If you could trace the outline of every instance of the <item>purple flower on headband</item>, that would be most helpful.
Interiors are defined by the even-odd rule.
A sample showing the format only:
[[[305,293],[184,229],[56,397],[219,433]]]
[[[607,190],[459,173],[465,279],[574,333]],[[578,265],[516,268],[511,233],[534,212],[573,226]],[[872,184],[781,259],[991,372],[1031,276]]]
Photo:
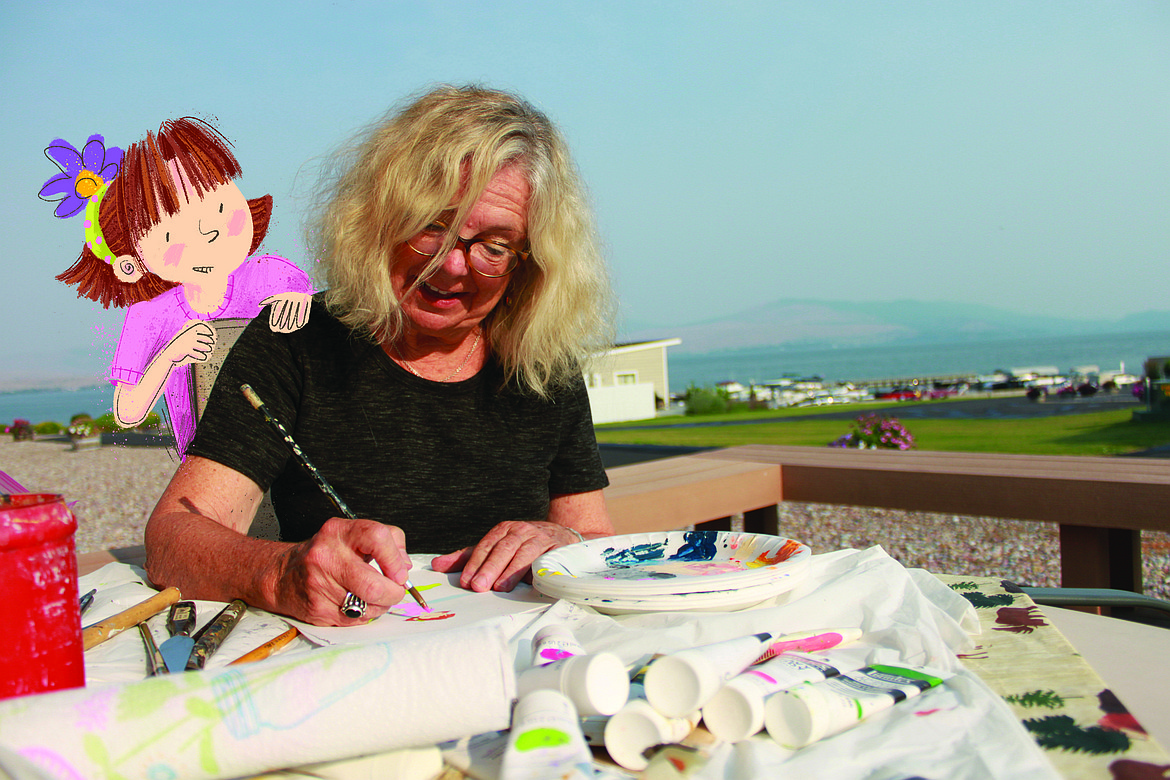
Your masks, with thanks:
[[[102,134],[91,135],[80,152],[72,145],[61,139],[55,139],[45,151],[45,155],[57,165],[61,172],[46,181],[39,193],[40,198],[47,201],[59,201],[54,213],[59,218],[70,217],[83,210],[90,197],[117,175],[123,158],[123,151],[116,147],[106,148]]]

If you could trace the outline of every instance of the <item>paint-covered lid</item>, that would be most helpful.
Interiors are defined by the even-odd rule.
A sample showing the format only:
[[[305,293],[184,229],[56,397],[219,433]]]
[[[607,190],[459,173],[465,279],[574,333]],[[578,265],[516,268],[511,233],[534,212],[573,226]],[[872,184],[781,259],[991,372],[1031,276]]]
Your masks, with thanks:
[[[0,551],[40,545],[71,537],[77,529],[77,521],[67,506],[62,496],[54,494],[17,494],[13,495],[0,495]]]

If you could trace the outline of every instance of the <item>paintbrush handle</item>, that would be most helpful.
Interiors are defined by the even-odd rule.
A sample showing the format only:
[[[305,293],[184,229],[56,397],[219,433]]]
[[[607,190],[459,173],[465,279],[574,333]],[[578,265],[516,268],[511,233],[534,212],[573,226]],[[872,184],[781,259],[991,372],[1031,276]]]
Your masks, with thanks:
[[[356,515],[347,506],[331,485],[319,472],[279,420],[271,414],[262,400],[249,384],[241,384],[241,392],[253,407],[263,415],[268,423],[280,434],[301,464],[316,482],[319,488],[335,505],[344,517],[351,519],[357,519]],[[348,591],[341,611],[348,617],[357,619],[363,616],[367,605],[364,600]],[[431,611],[419,592],[408,578],[403,587],[425,611]]]
[[[246,603],[239,599],[235,599],[222,609],[215,618],[200,630],[190,654],[186,666],[187,670],[204,669],[208,658],[216,652],[228,635],[236,626],[246,611]]]
[[[265,659],[294,640],[300,631],[295,627],[291,627],[285,632],[232,661],[228,665],[237,665]]]
[[[135,626],[180,600],[181,596],[180,591],[174,587],[170,587],[134,606],[83,630],[83,648],[87,650],[105,641],[127,629]]]

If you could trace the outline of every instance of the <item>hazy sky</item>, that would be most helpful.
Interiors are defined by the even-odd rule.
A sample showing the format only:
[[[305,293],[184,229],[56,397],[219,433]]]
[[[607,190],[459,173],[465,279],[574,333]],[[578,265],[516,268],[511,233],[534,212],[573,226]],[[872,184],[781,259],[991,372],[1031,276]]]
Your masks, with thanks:
[[[212,120],[234,143],[246,197],[272,193],[277,210],[264,249],[309,267],[300,232],[304,206],[315,182],[315,161],[408,94],[436,82],[476,82],[517,91],[547,112],[565,131],[594,201],[627,327],[690,322],[783,298],[957,301],[1060,316],[1108,317],[1170,306],[1170,2],[728,2],[378,2],[189,3],[9,3],[0,13],[0,64],[3,258],[0,357],[73,345],[97,349],[118,335],[122,312],[105,312],[52,278],[75,260],[83,241],[80,218],[58,221],[36,192],[56,170],[42,149],[59,136],[79,147],[95,131],[123,149],[166,119],[192,114]]]

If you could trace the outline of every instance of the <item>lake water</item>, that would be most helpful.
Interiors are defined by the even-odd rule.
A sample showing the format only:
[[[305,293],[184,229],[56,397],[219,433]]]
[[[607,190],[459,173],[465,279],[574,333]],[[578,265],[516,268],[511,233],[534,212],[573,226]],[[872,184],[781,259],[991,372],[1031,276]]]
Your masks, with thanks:
[[[1052,337],[955,344],[828,349],[755,348],[689,355],[668,349],[671,392],[681,393],[691,384],[707,387],[721,381],[760,382],[786,375],[819,376],[829,381],[861,380],[968,373],[989,374],[997,370],[1036,366],[1053,366],[1064,372],[1076,366],[1097,365],[1102,371],[1124,369],[1138,376],[1147,357],[1170,355],[1170,331],[1066,337]],[[20,417],[36,423],[48,420],[67,423],[72,415],[83,412],[96,418],[112,409],[113,387],[107,384],[99,387],[79,390],[0,393],[0,426]]]
[[[97,387],[72,390],[33,391],[0,393],[0,426],[8,425],[18,418],[30,420],[34,424],[46,421],[55,421],[66,425],[75,414],[84,413],[96,418],[112,410],[114,389],[112,385],[104,384]],[[154,409],[162,414],[163,405],[161,399]]]
[[[945,344],[828,349],[755,348],[689,355],[674,353],[679,348],[668,348],[668,363],[671,392],[681,393],[691,384],[709,386],[721,381],[762,382],[788,375],[819,376],[828,381],[865,380],[958,374],[990,374],[997,370],[1050,365],[1065,373],[1075,367],[1097,365],[1101,371],[1125,370],[1140,377],[1147,357],[1170,355],[1170,331],[1155,332],[1066,337],[1052,337]]]

